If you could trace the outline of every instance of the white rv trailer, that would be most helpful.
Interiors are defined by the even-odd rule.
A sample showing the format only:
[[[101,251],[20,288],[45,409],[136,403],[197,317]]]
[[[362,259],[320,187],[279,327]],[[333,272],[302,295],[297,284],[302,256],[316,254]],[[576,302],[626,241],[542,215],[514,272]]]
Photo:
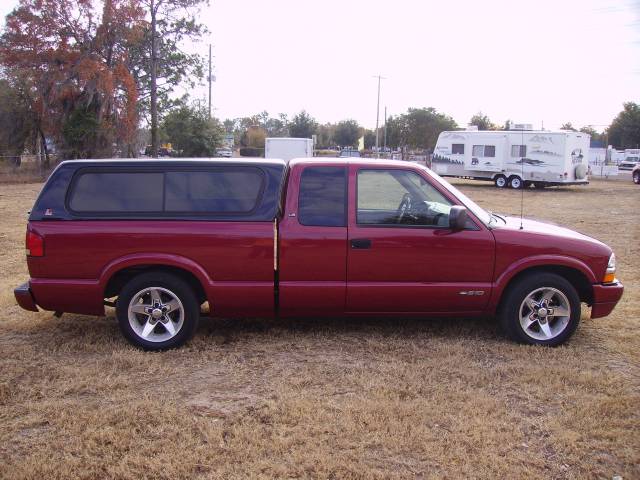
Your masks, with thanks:
[[[585,133],[568,131],[538,131],[526,130],[493,131],[459,130],[442,132],[439,136],[432,159],[432,170],[443,176],[451,176],[493,181],[498,188],[510,187],[518,189],[534,184],[538,189],[551,185],[588,184],[588,157],[591,136]]]

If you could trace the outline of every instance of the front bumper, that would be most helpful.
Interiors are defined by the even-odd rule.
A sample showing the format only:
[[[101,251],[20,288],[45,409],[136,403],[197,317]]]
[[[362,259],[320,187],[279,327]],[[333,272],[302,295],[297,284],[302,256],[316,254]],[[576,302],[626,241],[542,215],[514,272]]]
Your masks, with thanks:
[[[623,295],[624,288],[622,284],[616,280],[614,283],[608,284],[599,284],[593,285],[593,301],[591,313],[591,318],[600,318],[609,315]]]
[[[31,291],[29,282],[27,282],[14,289],[14,295],[19,306],[24,309],[31,311],[38,312],[38,308],[35,301]]]

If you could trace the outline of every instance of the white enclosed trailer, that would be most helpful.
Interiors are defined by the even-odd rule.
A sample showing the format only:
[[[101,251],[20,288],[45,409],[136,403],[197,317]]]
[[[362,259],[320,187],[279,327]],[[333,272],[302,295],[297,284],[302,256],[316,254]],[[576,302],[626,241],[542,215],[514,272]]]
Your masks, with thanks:
[[[265,139],[265,158],[273,158],[288,161],[295,158],[304,158],[313,157],[313,140],[308,138],[296,138],[274,137]]]
[[[432,159],[432,170],[443,176],[451,176],[493,181],[497,187],[521,188],[532,184],[539,188],[550,185],[587,184],[588,158],[590,135],[581,132],[563,131],[492,131],[461,130],[441,132],[437,142]]]

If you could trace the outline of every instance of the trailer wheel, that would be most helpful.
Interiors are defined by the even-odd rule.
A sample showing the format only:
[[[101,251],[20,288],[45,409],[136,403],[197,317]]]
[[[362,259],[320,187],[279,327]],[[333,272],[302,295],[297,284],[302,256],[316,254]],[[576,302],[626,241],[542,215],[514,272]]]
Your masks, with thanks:
[[[640,184],[640,170],[635,170],[637,171],[633,172],[633,182],[636,184]]]
[[[519,189],[523,188],[523,182],[521,178],[515,175],[509,178],[508,183],[510,188],[515,189]]]
[[[497,175],[494,179],[494,183],[497,188],[505,188],[507,185],[507,180],[505,176],[503,175]]]

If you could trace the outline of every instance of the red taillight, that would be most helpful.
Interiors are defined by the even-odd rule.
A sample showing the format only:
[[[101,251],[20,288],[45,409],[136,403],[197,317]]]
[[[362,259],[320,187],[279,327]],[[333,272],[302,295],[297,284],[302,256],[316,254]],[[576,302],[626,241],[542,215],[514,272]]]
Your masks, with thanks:
[[[27,231],[26,238],[26,250],[27,256],[40,257],[44,256],[44,240],[41,236],[36,233],[32,231]]]

